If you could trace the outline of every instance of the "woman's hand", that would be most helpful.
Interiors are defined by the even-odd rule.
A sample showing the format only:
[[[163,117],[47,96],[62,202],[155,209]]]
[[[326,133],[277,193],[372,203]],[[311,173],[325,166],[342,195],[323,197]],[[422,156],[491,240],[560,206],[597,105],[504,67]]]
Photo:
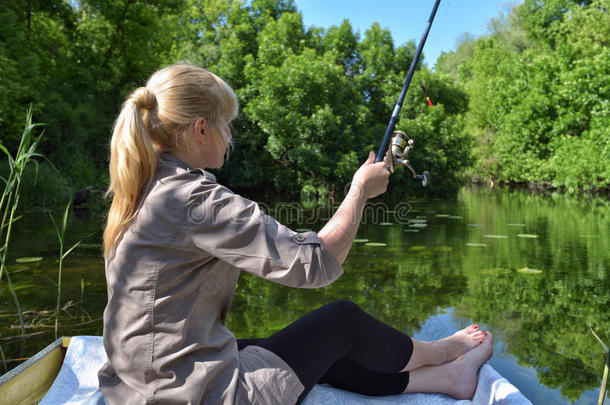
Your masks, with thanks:
[[[350,195],[364,198],[365,200],[376,197],[386,191],[389,180],[390,172],[383,161],[378,163],[374,163],[375,158],[375,154],[371,151],[366,162],[357,170],[353,177],[349,194]]]

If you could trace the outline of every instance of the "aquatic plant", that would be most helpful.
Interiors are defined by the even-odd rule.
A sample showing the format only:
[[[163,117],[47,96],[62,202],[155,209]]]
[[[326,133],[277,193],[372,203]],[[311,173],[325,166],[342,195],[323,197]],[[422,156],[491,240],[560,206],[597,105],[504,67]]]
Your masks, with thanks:
[[[608,346],[603,342],[593,330],[592,328],[589,328],[591,332],[601,345],[606,355],[606,359],[602,381],[600,388],[600,394],[598,400],[598,405],[603,405],[605,397],[606,388],[610,366],[610,350]]]
[[[57,287],[57,299],[55,315],[55,322],[54,327],[56,340],[58,337],[58,321],[61,304],[61,288],[63,261],[74,249],[78,247],[81,241],[76,242],[74,245],[64,252],[65,232],[67,225],[67,221],[72,203],[71,200],[67,205],[63,215],[63,219],[60,230],[52,214],[49,213],[51,219],[56,230],[60,245],[59,258],[58,280]]]
[[[32,123],[32,109],[31,105],[26,114],[26,118],[25,127],[16,154],[13,156],[7,148],[0,142],[0,150],[7,156],[10,171],[7,177],[0,177],[4,185],[4,187],[0,201],[0,214],[2,218],[0,226],[0,240],[4,242],[0,248],[0,282],[4,273],[6,275],[7,282],[17,309],[22,335],[24,332],[24,328],[23,315],[19,301],[6,264],[10,238],[13,224],[22,217],[15,215],[19,204],[21,188],[21,182],[25,169],[32,162],[38,170],[38,162],[34,158],[46,158],[41,154],[36,152],[38,146],[43,132],[36,136],[34,134],[34,129],[42,124],[36,124]]]

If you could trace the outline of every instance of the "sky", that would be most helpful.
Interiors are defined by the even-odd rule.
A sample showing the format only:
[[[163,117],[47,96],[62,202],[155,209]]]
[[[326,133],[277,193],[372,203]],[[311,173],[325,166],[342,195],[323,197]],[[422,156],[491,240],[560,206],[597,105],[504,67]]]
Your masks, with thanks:
[[[412,39],[418,45],[424,31],[435,0],[294,0],[298,9],[302,13],[305,26],[314,26],[327,28],[333,25],[340,25],[344,19],[348,19],[355,31],[360,31],[360,38],[364,38],[364,33],[374,22],[378,22],[382,28],[388,28],[392,36],[395,46],[399,46]],[[510,4],[521,4],[524,0],[441,0],[438,10],[423,51],[425,63],[432,69],[441,52],[455,50],[457,40],[462,34],[467,32],[476,36],[488,33],[488,22],[493,18],[508,13]]]

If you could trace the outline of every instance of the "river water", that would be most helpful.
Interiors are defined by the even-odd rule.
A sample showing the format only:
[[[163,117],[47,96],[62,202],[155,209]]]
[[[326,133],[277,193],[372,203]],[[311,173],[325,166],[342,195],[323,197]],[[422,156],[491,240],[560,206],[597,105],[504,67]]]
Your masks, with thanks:
[[[495,334],[495,352],[489,363],[516,386],[535,404],[596,404],[606,355],[590,329],[610,345],[610,203],[604,199],[578,199],[557,195],[540,195],[514,190],[466,189],[461,190],[456,200],[385,204],[373,201],[367,209],[355,242],[344,266],[345,274],[329,287],[315,290],[301,290],[285,287],[242,273],[227,324],[238,337],[264,337],[319,306],[338,299],[351,299],[371,314],[418,339],[426,340],[444,337],[473,322]],[[54,339],[53,316],[57,294],[58,240],[48,213],[24,213],[24,218],[17,223],[11,247],[10,269],[26,322],[25,339],[13,338],[21,334],[13,300],[4,277],[0,283],[0,346],[4,359],[0,374],[17,365],[12,359],[29,357]],[[70,217],[66,247],[81,239],[83,243],[65,260],[62,284],[62,308],[59,335],[102,334],[101,316],[106,300],[104,269],[100,243],[103,214],[80,210]],[[296,230],[319,229],[328,213],[327,207],[311,212],[301,211],[296,204],[275,204],[266,206],[267,211]],[[18,258],[38,256],[43,260],[31,263],[16,263]]]

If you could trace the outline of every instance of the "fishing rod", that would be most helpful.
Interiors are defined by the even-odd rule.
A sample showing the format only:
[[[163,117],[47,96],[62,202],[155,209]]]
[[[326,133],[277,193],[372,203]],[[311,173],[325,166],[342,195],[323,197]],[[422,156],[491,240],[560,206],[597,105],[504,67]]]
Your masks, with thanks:
[[[419,60],[433,21],[441,0],[436,0],[425,29],[424,33],[421,38],[401,92],[392,114],[382,142],[376,157],[376,162],[385,161],[389,171],[393,174],[395,164],[399,164],[405,166],[413,173],[414,179],[422,181],[422,185],[426,187],[430,180],[430,173],[426,170],[419,176],[406,157],[409,151],[414,148],[414,141],[407,136],[403,131],[395,131],[395,127],[397,119],[412,78]],[[388,149],[390,138],[392,139],[392,146]]]

